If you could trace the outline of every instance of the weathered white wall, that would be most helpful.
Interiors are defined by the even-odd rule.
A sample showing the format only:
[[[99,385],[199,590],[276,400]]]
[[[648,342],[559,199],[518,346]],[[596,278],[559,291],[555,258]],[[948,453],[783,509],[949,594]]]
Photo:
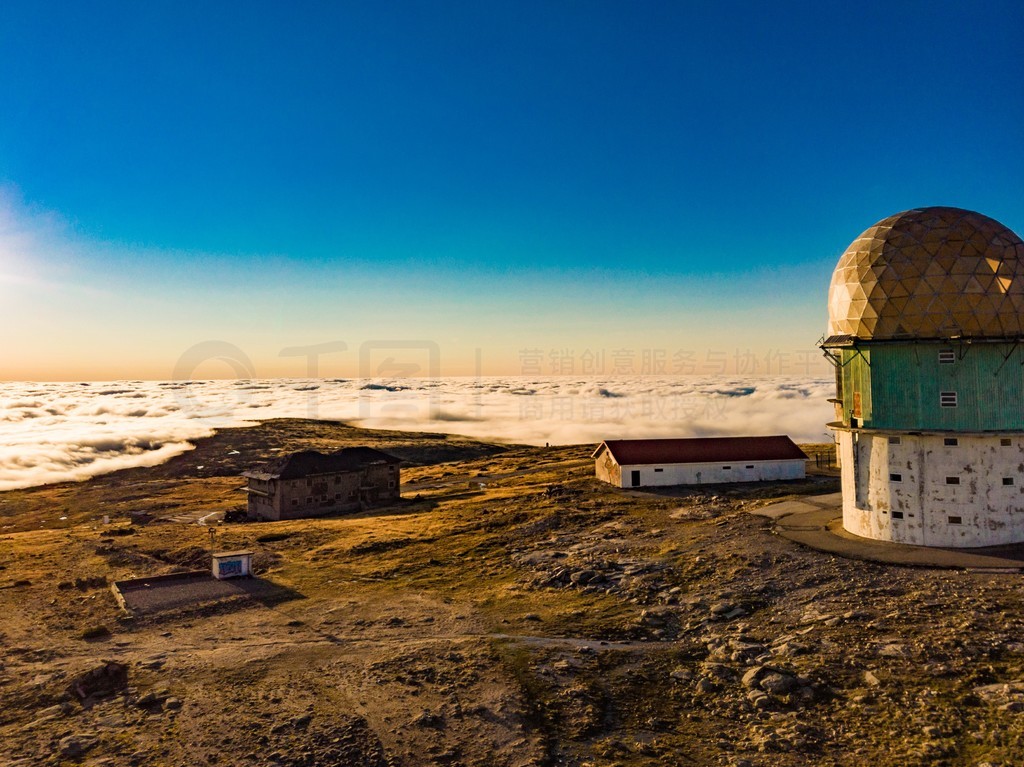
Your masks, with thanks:
[[[734,463],[669,464],[614,467],[621,471],[615,472],[603,463],[604,454],[596,460],[596,474],[598,478],[624,488],[632,487],[632,471],[640,470],[641,486],[696,485],[718,483],[766,481],[775,480],[800,479],[805,477],[805,461],[801,459],[781,461],[749,461]]]
[[[621,486],[621,470],[619,466],[612,457],[610,452],[605,448],[595,460],[595,471],[597,478],[614,485]]]
[[[1010,437],[1010,446],[1001,445],[1001,436],[924,435],[855,433],[839,431],[843,501],[843,526],[849,532],[869,538],[926,546],[976,547],[1024,541],[1024,438]],[[946,437],[956,437],[957,446],[944,445]],[[946,477],[959,477],[959,484],[947,484]],[[900,444],[889,444],[890,436],[900,436]],[[1013,485],[1003,485],[1004,477],[1013,480]],[[951,522],[949,517],[960,517],[960,523]],[[890,477],[899,473],[899,480]]]

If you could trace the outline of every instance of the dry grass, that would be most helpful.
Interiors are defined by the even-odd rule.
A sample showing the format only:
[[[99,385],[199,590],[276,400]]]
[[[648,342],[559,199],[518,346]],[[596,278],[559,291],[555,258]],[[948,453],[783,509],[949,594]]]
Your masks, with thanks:
[[[86,756],[142,765],[244,764],[545,765],[718,765],[742,758],[769,765],[862,765],[1020,763],[1024,741],[1011,712],[968,703],[971,685],[1016,678],[1024,671],[1024,648],[1006,650],[1006,637],[1022,629],[1016,584],[1001,576],[896,570],[824,557],[771,534],[770,522],[743,512],[774,500],[837,489],[827,473],[802,482],[645,492],[621,491],[593,480],[589,446],[546,448],[489,445],[446,436],[359,432],[343,425],[288,421],[224,432],[164,466],[0,496],[4,530],[0,537],[0,638],[6,653],[0,669],[0,761],[49,755],[69,732],[90,734],[96,741]],[[300,446],[328,448],[365,443],[405,453],[405,500],[392,507],[330,519],[218,525],[212,543],[208,527],[166,522],[130,525],[131,510],[177,513],[233,507],[242,457],[213,461],[236,448],[249,460]],[[251,548],[260,577],[277,588],[273,599],[238,601],[131,620],[120,617],[110,593],[95,581],[193,568],[206,560],[210,549]],[[769,643],[786,637],[807,650],[774,660],[835,691],[803,709],[754,710],[738,680],[709,695],[699,695],[679,671],[700,675],[718,642]],[[130,666],[131,691],[84,711],[78,704],[42,722],[46,708],[60,703],[69,677],[105,658],[120,658]],[[577,570],[597,561],[637,570],[614,589],[544,584],[550,570],[563,562]],[[758,745],[763,727],[786,732],[795,721],[807,730],[783,747]],[[183,707],[143,710],[132,701],[166,687]],[[722,600],[745,608],[740,619],[709,620],[709,607]],[[827,623],[807,615],[813,609],[836,615],[860,609],[872,617]],[[908,645],[909,658],[871,654],[886,643]],[[937,722],[949,735],[923,737],[921,723]],[[863,673],[870,666],[885,683],[866,690]],[[972,739],[971,731],[1002,731],[1002,740]],[[876,725],[911,716],[902,732]],[[713,661],[743,674],[743,661]]]

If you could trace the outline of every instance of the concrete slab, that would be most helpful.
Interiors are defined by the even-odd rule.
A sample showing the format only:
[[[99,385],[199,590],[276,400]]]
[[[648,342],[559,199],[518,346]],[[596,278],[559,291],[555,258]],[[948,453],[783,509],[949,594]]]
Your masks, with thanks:
[[[842,507],[842,492],[837,492],[814,496],[808,496],[802,500],[822,508],[830,508],[836,506]]]
[[[1024,544],[974,549],[958,549],[923,547],[867,539],[849,533],[842,528],[841,493],[812,497],[794,501],[787,501],[757,510],[752,513],[773,518],[776,522],[774,531],[784,538],[820,551],[847,558],[893,565],[953,569],[1024,572]]]
[[[810,510],[790,516],[778,522],[777,527],[778,531],[813,531],[828,532],[831,523],[837,518],[835,514],[835,507],[829,508],[812,508]],[[841,521],[841,508],[839,518]]]
[[[217,580],[208,570],[114,582],[112,590],[122,607],[130,613],[142,615],[186,607],[198,606],[235,598],[251,599],[263,603],[274,603],[300,597],[297,593],[262,579],[249,577],[224,580]]]
[[[776,520],[792,514],[803,513],[819,510],[819,506],[803,500],[789,500],[753,510],[750,513]]]
[[[160,577],[136,579],[114,583],[114,587],[121,595],[125,608],[131,612],[142,614],[213,601],[246,593],[231,581],[218,581],[208,570]]]

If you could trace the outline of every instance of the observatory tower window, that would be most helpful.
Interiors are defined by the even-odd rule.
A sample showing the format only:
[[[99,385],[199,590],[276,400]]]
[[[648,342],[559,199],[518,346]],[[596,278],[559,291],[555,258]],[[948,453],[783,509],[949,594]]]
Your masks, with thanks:
[[[955,352],[951,349],[943,349],[938,351],[938,360],[940,364],[953,364],[955,361]]]
[[[902,473],[890,473],[889,477],[890,481],[895,482],[902,482]]]
[[[1002,477],[1002,484],[1005,486],[1014,486],[1014,477]]]
[[[957,392],[940,392],[940,406],[944,408],[955,408],[958,404]]]
[[[957,476],[948,476],[944,479],[947,485],[960,485],[960,478]]]
[[[1012,446],[1012,440],[1009,438],[1001,438],[1000,441],[1000,446],[1007,447]]]
[[[893,445],[901,445],[901,436],[889,436],[888,439],[888,444]]]
[[[951,525],[962,525],[962,516],[948,516],[948,523]]]
[[[944,438],[944,446],[958,446],[958,438]]]

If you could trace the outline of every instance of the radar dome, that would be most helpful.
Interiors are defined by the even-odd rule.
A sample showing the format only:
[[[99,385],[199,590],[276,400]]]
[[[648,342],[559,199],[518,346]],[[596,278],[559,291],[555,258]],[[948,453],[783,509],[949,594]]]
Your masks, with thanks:
[[[951,207],[929,207],[906,211],[884,219],[859,235],[841,256],[833,274],[829,292],[829,335],[871,340],[966,338],[1024,338],[1024,242],[1011,230],[994,220],[978,213]]]

